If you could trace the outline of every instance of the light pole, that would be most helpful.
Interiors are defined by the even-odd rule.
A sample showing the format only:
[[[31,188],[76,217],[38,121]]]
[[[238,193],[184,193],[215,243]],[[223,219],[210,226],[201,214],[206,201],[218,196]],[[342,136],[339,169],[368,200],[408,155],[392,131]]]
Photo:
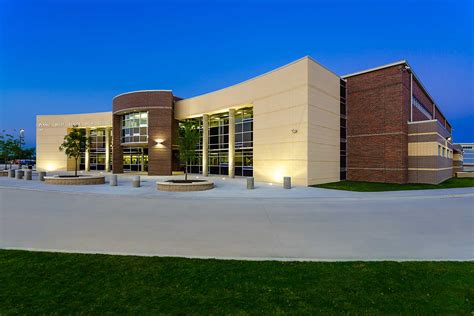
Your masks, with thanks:
[[[22,127],[19,131],[19,135],[20,145],[19,143],[20,148],[21,150],[21,148],[24,143],[25,133],[25,131]]]

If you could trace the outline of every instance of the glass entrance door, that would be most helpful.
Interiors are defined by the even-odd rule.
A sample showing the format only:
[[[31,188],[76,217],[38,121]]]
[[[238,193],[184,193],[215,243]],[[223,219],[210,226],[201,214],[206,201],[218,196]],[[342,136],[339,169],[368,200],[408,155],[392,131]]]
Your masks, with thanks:
[[[123,172],[148,172],[148,148],[138,147],[123,147]]]

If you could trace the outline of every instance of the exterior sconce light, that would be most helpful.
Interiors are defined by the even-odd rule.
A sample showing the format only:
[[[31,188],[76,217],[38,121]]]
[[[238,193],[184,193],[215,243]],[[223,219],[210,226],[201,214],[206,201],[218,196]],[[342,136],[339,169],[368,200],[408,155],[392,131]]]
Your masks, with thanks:
[[[291,129],[291,131],[294,135],[295,134],[299,131],[296,129]]]
[[[155,146],[158,147],[163,147],[163,144],[164,140],[162,139],[155,139]]]
[[[446,138],[448,139],[446,140],[451,141],[452,138],[450,136]]]

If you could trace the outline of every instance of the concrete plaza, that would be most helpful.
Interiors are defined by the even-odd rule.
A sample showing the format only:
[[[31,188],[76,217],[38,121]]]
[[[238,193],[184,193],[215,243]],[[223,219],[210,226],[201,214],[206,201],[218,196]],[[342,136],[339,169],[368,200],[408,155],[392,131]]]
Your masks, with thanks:
[[[0,247],[79,252],[200,257],[295,260],[465,260],[474,258],[474,192],[472,188],[461,189],[368,193],[349,192],[302,187],[285,190],[275,184],[257,183],[255,190],[245,190],[245,179],[212,178],[216,183],[216,188],[210,191],[187,193],[157,192],[154,184],[160,177],[143,177],[143,188],[131,188],[130,176],[121,176],[118,188],[105,185],[79,186],[61,186],[47,185],[36,180],[30,181],[0,177]]]

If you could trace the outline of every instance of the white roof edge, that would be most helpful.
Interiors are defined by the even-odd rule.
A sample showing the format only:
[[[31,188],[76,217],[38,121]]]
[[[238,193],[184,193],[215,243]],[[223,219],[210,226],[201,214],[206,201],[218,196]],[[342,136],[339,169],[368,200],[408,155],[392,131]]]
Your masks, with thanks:
[[[305,56],[286,64],[259,75],[235,84],[219,89],[205,93],[197,95],[187,98],[183,98],[183,99],[178,101],[178,102],[187,100],[199,97],[217,92],[223,90],[244,84],[275,72],[290,66],[299,62],[306,59],[310,60],[317,64],[334,75],[340,78],[341,77],[326,67],[322,65],[310,56],[309,55],[305,55]]]
[[[161,92],[159,91],[166,92],[172,92],[172,90],[160,89],[156,90],[139,90],[131,91],[119,94],[113,97],[113,99],[114,99],[120,96],[133,93],[142,92]]]
[[[430,119],[432,120],[415,121],[407,122],[409,124],[418,124],[432,122],[436,122],[439,120],[435,119]]]
[[[370,72],[386,68],[402,64],[407,64],[409,63],[405,60],[402,60],[388,64],[382,65],[377,67],[371,68],[357,72],[352,73],[341,76],[341,78],[345,78],[354,76]]]

